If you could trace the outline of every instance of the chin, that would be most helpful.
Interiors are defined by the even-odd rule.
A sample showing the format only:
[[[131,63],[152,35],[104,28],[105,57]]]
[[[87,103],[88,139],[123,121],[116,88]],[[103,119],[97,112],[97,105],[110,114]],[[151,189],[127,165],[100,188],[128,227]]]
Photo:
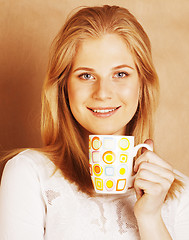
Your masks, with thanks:
[[[111,130],[113,129],[109,130],[105,129],[107,130],[103,130],[99,131],[101,130],[96,131],[92,131],[91,134],[92,135],[125,135],[125,129],[124,131],[122,130],[123,131],[119,130]]]

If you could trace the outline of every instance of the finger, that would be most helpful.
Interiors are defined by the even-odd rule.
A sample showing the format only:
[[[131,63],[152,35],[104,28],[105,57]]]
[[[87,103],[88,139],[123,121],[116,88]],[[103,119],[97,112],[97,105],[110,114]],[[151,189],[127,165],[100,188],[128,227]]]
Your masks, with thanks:
[[[139,167],[142,162],[153,163],[151,164],[157,165],[163,168],[170,169],[168,170],[173,171],[173,169],[171,165],[166,162],[153,152],[148,150],[146,151],[140,156],[139,157],[135,162],[134,169],[135,172],[137,172]]]
[[[148,170],[147,171],[166,179],[170,182],[172,183],[174,181],[175,177],[174,172],[166,168],[162,168],[162,167],[151,163],[143,162],[139,165],[138,172],[137,174],[141,172],[140,171],[144,170]]]
[[[144,194],[147,194],[151,196],[160,196],[158,197],[162,196],[163,198],[164,199],[166,195],[167,191],[164,191],[163,186],[161,184],[157,183],[153,183],[149,181],[142,179],[139,178],[135,180],[134,188],[135,188],[136,193],[141,194],[138,191],[138,189],[143,190]]]
[[[136,184],[135,183],[134,188],[136,194],[137,200],[141,197],[142,197],[142,196],[144,193],[144,191],[140,188],[136,185],[138,184]]]
[[[135,175],[131,176],[128,181],[128,188],[132,188],[134,186],[134,182],[136,177],[136,173]]]
[[[171,185],[174,180],[174,175],[172,175],[168,173],[164,174],[164,176],[160,176],[160,175],[150,171],[146,169],[141,169],[137,174],[136,179],[142,179],[146,181],[153,182],[151,183],[156,183],[162,185],[162,189],[168,190],[169,189]]]
[[[153,141],[154,140],[148,139],[143,142],[146,144],[147,144],[153,149],[154,144]],[[142,155],[147,149],[143,147],[141,151]]]

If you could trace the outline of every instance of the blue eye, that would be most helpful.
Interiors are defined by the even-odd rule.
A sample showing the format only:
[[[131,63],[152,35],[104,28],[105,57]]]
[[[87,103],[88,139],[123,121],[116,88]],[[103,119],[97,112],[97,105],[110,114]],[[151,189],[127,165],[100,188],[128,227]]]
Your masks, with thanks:
[[[86,80],[90,80],[95,78],[90,74],[88,73],[85,73],[80,75],[79,74],[79,78]]]
[[[119,72],[115,74],[114,77],[117,78],[123,78],[129,75],[128,73],[124,72]]]

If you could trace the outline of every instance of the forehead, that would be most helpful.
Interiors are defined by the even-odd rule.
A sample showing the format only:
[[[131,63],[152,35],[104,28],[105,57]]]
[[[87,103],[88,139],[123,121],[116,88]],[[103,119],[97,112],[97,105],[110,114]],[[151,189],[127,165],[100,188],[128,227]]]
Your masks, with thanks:
[[[133,56],[126,43],[123,38],[122,38],[116,34],[106,34],[98,38],[87,38],[79,43],[76,54],[73,62],[73,66],[84,65],[92,65],[96,66],[107,65],[115,65],[128,64],[132,66],[133,67],[135,67]]]

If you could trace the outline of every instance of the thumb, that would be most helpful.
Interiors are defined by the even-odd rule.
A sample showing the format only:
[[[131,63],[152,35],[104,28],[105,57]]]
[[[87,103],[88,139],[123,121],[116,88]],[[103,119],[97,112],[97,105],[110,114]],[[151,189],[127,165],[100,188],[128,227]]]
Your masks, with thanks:
[[[144,141],[144,143],[149,145],[149,147],[150,145],[153,151],[153,149],[154,143],[152,139],[148,139]],[[147,149],[143,147],[141,152],[144,153]]]

